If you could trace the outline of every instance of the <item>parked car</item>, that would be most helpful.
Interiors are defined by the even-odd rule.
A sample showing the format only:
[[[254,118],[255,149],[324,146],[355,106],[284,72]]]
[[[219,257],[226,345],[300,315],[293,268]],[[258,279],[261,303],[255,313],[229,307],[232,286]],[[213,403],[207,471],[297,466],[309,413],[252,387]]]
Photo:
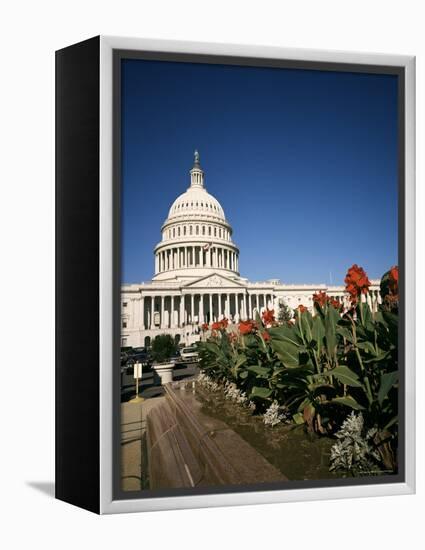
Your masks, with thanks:
[[[176,350],[175,352],[170,359],[170,363],[171,362],[177,365],[181,363],[182,363],[182,358],[180,350]]]
[[[132,374],[134,367],[133,368],[134,363],[139,362],[143,364],[143,369],[150,370],[152,365],[152,359],[150,354],[143,348],[133,348],[132,352],[128,353],[127,360],[125,364],[127,369],[127,374]]]
[[[196,347],[186,347],[181,350],[181,357],[182,361],[187,363],[198,362],[198,353]]]

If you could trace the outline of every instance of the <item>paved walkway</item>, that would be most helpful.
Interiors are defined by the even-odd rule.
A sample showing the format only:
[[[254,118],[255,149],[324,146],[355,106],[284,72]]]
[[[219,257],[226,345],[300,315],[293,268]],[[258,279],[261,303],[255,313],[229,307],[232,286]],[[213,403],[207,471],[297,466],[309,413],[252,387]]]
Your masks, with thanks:
[[[132,375],[127,375],[122,378],[121,399],[121,468],[122,490],[127,491],[139,491],[148,488],[148,464],[144,442],[146,427],[146,416],[151,409],[165,399],[163,387],[155,384],[152,370],[143,374],[142,384],[139,381],[139,394],[145,400],[137,402],[130,401],[135,395],[135,382]],[[198,373],[198,368],[196,364],[189,364],[176,367],[173,374],[175,380],[180,380]]]
[[[158,397],[138,402],[127,402],[121,404],[121,468],[122,490],[127,491],[138,491],[146,488],[148,481],[147,461],[144,451],[143,439],[146,431],[146,417],[149,411],[159,403],[163,401],[165,397]]]

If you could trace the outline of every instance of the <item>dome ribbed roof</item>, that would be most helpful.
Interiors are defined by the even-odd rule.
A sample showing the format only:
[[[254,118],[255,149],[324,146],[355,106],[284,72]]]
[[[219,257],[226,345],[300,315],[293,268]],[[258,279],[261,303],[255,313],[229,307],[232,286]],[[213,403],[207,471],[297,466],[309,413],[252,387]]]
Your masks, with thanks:
[[[217,199],[207,192],[205,188],[197,187],[190,187],[187,191],[179,196],[172,204],[168,216],[168,221],[184,215],[185,218],[193,216],[206,216],[215,218],[221,221],[225,221],[225,215],[223,209]]]
[[[169,211],[167,222],[181,217],[185,219],[192,217],[196,219],[202,218],[215,219],[216,221],[225,222],[225,215],[223,209],[217,199],[207,192],[204,185],[204,173],[201,167],[198,150],[194,152],[194,164],[190,171],[191,183],[190,187],[173,202]]]

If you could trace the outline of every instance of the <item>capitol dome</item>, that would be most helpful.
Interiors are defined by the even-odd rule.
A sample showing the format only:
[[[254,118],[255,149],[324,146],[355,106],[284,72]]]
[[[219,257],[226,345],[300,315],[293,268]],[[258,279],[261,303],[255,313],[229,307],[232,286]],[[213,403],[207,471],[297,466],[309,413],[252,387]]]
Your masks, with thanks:
[[[161,229],[162,233],[162,240],[155,248],[155,273],[154,280],[183,279],[197,278],[218,272],[233,278],[239,276],[238,269],[239,251],[232,240],[232,228],[226,219],[224,211],[218,200],[207,192],[204,183],[204,173],[200,165],[199,153],[195,150],[193,167],[190,171],[190,187],[174,201],[169,210],[168,216]]]
[[[203,217],[216,218],[220,221],[225,221],[225,214],[218,200],[207,192],[205,188],[188,187],[190,188],[178,197],[171,206],[168,216],[168,220],[174,219],[180,217]]]

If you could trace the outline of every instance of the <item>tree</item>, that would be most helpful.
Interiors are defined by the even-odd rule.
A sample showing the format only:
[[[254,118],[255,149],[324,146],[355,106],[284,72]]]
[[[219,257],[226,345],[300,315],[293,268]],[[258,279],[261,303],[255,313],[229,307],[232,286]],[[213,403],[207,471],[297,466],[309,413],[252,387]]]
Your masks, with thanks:
[[[152,343],[152,354],[154,362],[161,363],[168,361],[176,352],[176,345],[174,340],[171,335],[167,334],[163,334],[156,336]]]
[[[279,322],[287,322],[291,320],[293,316],[292,312],[291,310],[283,300],[279,300],[278,310],[278,314],[277,318]]]

